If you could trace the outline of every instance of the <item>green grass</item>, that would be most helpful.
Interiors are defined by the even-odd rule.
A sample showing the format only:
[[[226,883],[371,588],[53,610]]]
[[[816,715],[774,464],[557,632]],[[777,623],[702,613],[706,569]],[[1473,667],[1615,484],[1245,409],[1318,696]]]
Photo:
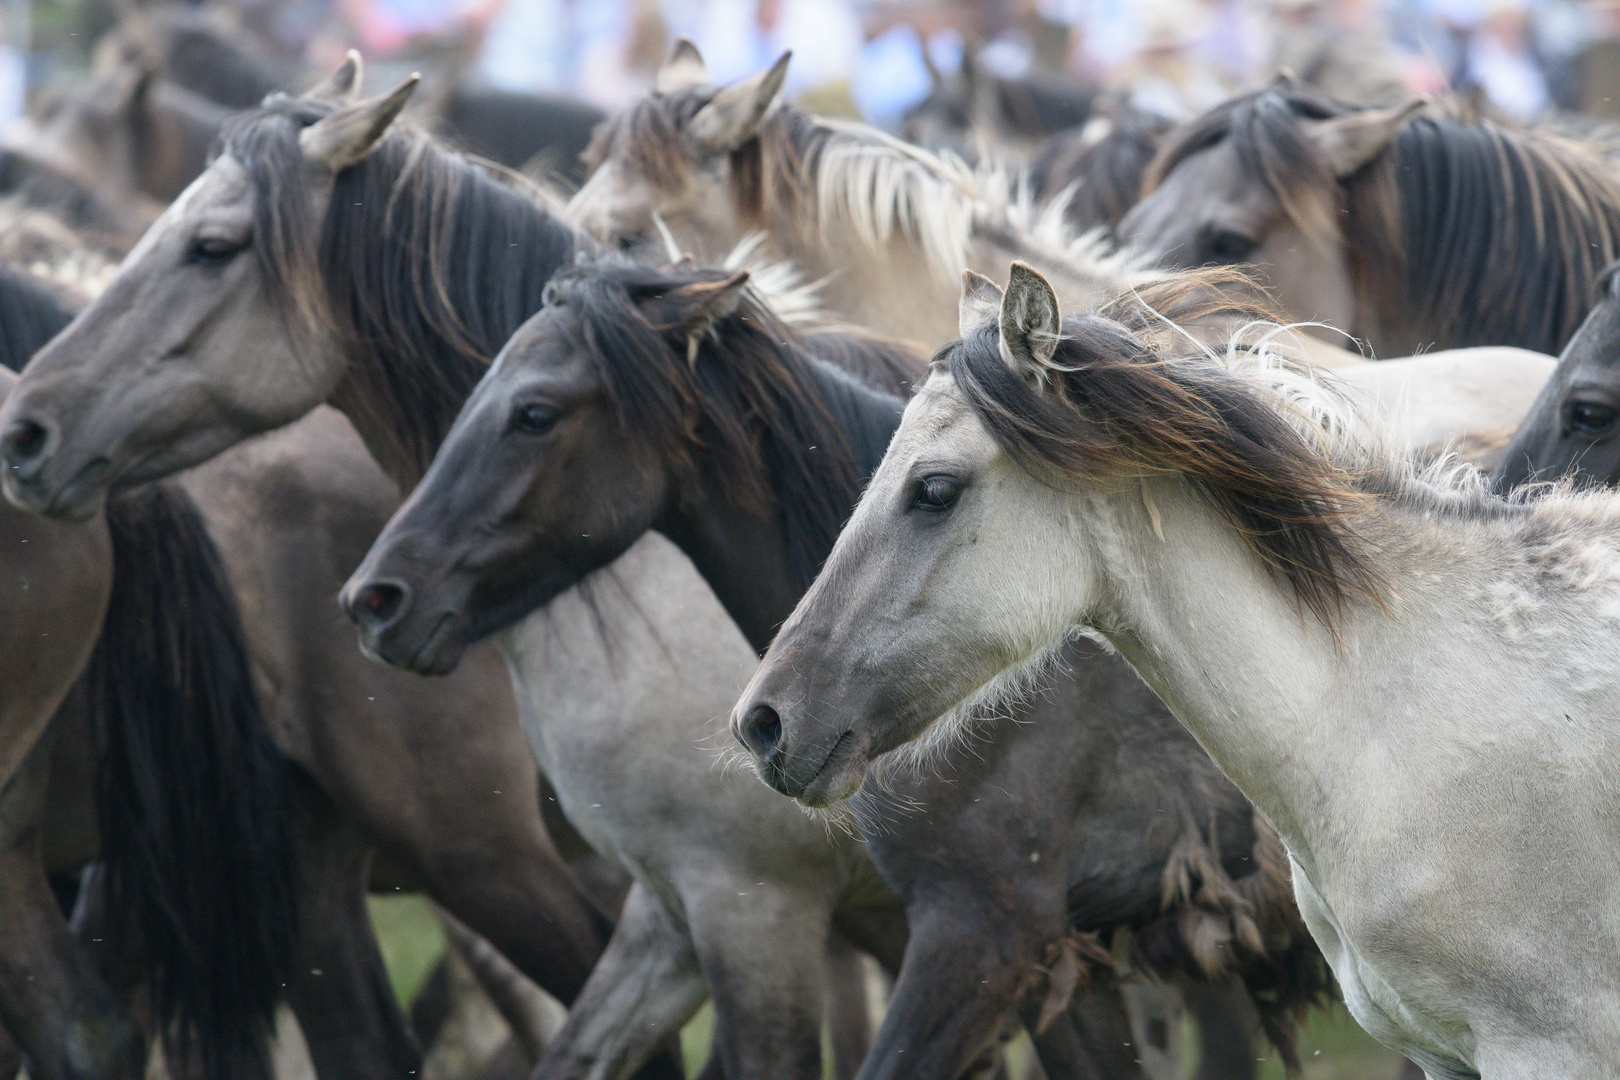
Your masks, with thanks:
[[[1404,1062],[1400,1056],[1378,1044],[1357,1025],[1341,1004],[1313,1012],[1300,1036],[1300,1054],[1307,1080],[1393,1080]],[[1284,1080],[1284,1071],[1277,1055],[1273,1052],[1262,1069],[1261,1080]]]
[[[403,893],[396,895],[375,895],[369,898],[369,908],[373,924],[397,999],[407,1008],[445,949],[446,944],[441,924],[424,895]]]

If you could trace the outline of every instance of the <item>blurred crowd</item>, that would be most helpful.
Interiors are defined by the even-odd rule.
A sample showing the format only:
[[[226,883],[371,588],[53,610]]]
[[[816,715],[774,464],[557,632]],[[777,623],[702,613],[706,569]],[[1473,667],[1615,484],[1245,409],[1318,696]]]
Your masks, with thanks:
[[[1620,0],[865,0],[235,0],[260,31],[319,67],[353,44],[380,60],[453,56],[469,75],[497,89],[567,93],[612,110],[644,93],[670,40],[682,33],[697,42],[718,82],[762,69],[784,49],[794,50],[788,93],[819,111],[852,115],[891,128],[940,81],[965,69],[1002,79],[1059,78],[1124,94],[1134,105],[1177,120],[1287,68],[1318,85],[1371,99],[1454,90],[1477,93],[1506,114],[1529,121],[1554,108],[1613,114],[1599,67],[1615,67],[1620,84],[1620,32]],[[26,85],[16,43],[27,38],[31,0],[1,0],[8,45],[0,49],[0,119],[20,112]]]

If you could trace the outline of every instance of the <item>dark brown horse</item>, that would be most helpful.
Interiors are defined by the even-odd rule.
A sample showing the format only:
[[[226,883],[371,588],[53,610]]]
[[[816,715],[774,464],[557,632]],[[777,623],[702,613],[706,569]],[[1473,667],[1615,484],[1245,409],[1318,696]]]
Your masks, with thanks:
[[[561,271],[547,288],[547,306],[514,335],[457,420],[429,471],[342,594],[370,652],[420,671],[451,670],[468,644],[541,606],[654,528],[675,541],[700,570],[756,649],[762,650],[813,577],[899,420],[902,400],[858,383],[825,361],[827,336],[798,338],[746,289],[746,275],[687,269],[664,272],[612,260]],[[1135,963],[1215,983],[1239,975],[1273,1038],[1289,1053],[1296,1011],[1326,984],[1323,966],[1291,904],[1280,846],[1248,805],[1122,661],[1081,646],[1064,657],[1072,672],[1035,704],[992,724],[999,748],[946,754],[867,793],[856,811],[884,877],[906,903],[911,933],[897,990],[862,1076],[956,1076],[984,1045],[1010,1009],[1021,1008],[1054,1075],[1131,1074],[1137,1055],[1111,1054],[1070,1025],[1048,1026],[1076,986],[1108,975],[1108,948],[1136,935]]]
[[[13,1031],[39,1077],[138,1076],[146,1041],[72,940],[46,880],[44,808],[51,755],[46,728],[71,685],[82,677],[81,690],[65,700],[79,735],[97,742],[100,845],[115,930],[123,943],[139,940],[155,1016],[174,1062],[195,1061],[211,1076],[254,1078],[269,1075],[264,1039],[280,989],[291,979],[297,916],[292,838],[284,813],[282,764],[259,708],[233,597],[195,505],[176,488],[156,485],[110,502],[105,519],[74,527],[24,519],[5,507],[6,638],[0,657],[12,669],[0,683],[0,911],[0,1018]],[[68,317],[49,295],[9,270],[0,276],[0,333],[12,366],[60,329]]]
[[[1389,109],[1356,109],[1284,82],[1227,102],[1172,134],[1147,175],[1144,198],[1121,223],[1120,236],[1162,266],[1252,263],[1292,318],[1324,321],[1369,343],[1380,357],[1472,345],[1511,345],[1556,355],[1573,334],[1596,296],[1597,275],[1620,254],[1620,187],[1603,160],[1576,143],[1545,132],[1509,130],[1489,123],[1414,112],[1417,102]]]
[[[270,725],[289,761],[289,795],[306,897],[295,974],[283,981],[322,1075],[400,1077],[420,1067],[420,1055],[392,997],[363,903],[373,851],[380,851],[405,882],[424,888],[560,998],[570,999],[582,984],[611,927],[606,916],[579,892],[541,826],[536,771],[516,727],[503,666],[491,650],[465,679],[425,686],[365,662],[352,647],[351,632],[330,599],[393,509],[398,496],[341,418],[326,409],[293,429],[245,447],[186,477],[186,484],[205,511],[236,591],[248,607],[247,644]],[[99,1001],[81,986],[70,1001]]]

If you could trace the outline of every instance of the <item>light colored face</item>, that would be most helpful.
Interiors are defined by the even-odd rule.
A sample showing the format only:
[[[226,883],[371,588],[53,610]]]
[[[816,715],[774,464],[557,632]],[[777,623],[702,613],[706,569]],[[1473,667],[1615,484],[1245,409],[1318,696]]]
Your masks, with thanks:
[[[646,244],[663,246],[663,239],[654,217],[661,217],[681,251],[691,253],[701,264],[720,260],[741,240],[746,230],[737,209],[733,187],[730,155],[713,153],[680,132],[680,169],[653,174],[639,167],[624,145],[627,135],[614,138],[601,162],[569,203],[568,217],[603,242],[623,249]]]
[[[1277,312],[1291,322],[1322,322],[1341,329],[1352,330],[1355,319],[1354,295],[1344,242],[1332,224],[1338,215],[1336,181],[1328,189],[1300,193],[1301,216],[1322,226],[1303,230],[1264,180],[1247,169],[1229,139],[1187,156],[1165,179],[1163,183],[1129,212],[1118,227],[1121,238],[1153,265],[1166,268],[1230,265],[1250,267],[1284,310]]]
[[[769,708],[776,746],[761,775],[774,787],[810,805],[824,805],[854,794],[870,760],[922,735],[947,715],[1063,638],[1091,604],[1093,572],[1069,508],[1077,501],[1040,485],[1005,453],[960,394],[950,374],[937,369],[909,405],[889,451],[815,584],[783,628],[733,717],[733,728],[758,754],[758,748],[740,726],[758,721],[757,707]]]
[[[778,103],[786,75],[789,53],[759,74],[715,91],[695,46],[680,38],[658,77],[655,94],[601,129],[585,155],[597,165],[569,206],[570,219],[604,242],[628,249],[649,243],[663,249],[666,228],[680,251],[692,254],[700,264],[719,264],[752,227],[745,222],[733,171],[737,152],[757,136],[761,124]],[[659,140],[658,145],[637,145],[636,140]]]
[[[6,454],[5,495],[25,509],[73,518],[93,514],[110,486],[154,479],[205,460],[240,440],[291,421],[326,399],[343,371],[343,355],[329,340],[298,330],[295,316],[281,310],[255,250],[253,187],[242,165],[221,155],[153,225],[103,293],[63,333],[35,357],[0,415],[0,446]],[[312,199],[323,204],[331,181],[312,183]],[[310,210],[318,222],[324,204]]]

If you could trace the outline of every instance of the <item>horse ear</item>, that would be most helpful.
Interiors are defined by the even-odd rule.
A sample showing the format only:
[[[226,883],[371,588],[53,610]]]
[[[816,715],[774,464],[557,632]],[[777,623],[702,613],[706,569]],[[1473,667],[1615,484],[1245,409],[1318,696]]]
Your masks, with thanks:
[[[300,145],[307,160],[336,173],[362,159],[381,138],[405,106],[420,80],[420,75],[413,73],[389,94],[344,105],[303,130],[300,135]]]
[[[695,114],[689,124],[688,131],[699,144],[715,154],[730,154],[755,134],[760,124],[781,95],[791,55],[790,51],[784,53],[768,71],[722,89],[710,102]]]
[[[1028,263],[1016,261],[1011,264],[1009,284],[1002,300],[999,313],[1000,349],[1003,358],[1014,372],[1037,389],[1043,385],[1060,337],[1060,316],[1056,295],[1048,281]]]
[[[749,279],[749,270],[742,268],[724,280],[696,282],[681,286],[649,301],[645,306],[651,309],[651,320],[662,328],[676,330],[688,338],[703,334],[716,322],[735,312],[740,304]]]
[[[360,52],[350,48],[341,64],[329,75],[305,92],[303,98],[329,101],[342,105],[347,105],[359,100],[363,78],[363,62]]]
[[[970,269],[962,271],[962,292],[959,304],[959,337],[966,337],[972,331],[982,326],[995,323],[998,319],[1003,297],[1002,291],[990,278]]]
[[[1426,99],[1418,97],[1396,107],[1358,111],[1329,119],[1308,122],[1304,125],[1307,136],[1327,160],[1335,175],[1340,178],[1347,177],[1372,162],[1389,146],[1411,115],[1426,104]]]
[[[709,85],[712,81],[705,62],[696,45],[686,36],[678,36],[673,43],[667,58],[657,74],[654,88],[657,93],[668,94],[698,86]]]

